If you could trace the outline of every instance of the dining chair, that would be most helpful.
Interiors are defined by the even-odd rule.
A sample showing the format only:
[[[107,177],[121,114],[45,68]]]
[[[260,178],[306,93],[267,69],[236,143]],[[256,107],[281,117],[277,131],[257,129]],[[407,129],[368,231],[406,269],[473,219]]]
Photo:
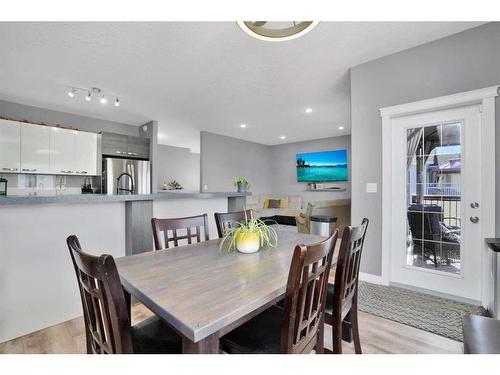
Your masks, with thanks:
[[[193,237],[197,242],[201,242],[202,235],[205,241],[209,240],[208,223],[208,218],[207,214],[203,214],[203,215],[179,218],[160,219],[156,218],[151,219],[154,240],[155,250],[159,250],[170,247],[170,242],[173,242],[173,246],[175,247],[179,246],[179,241],[186,240],[188,244],[192,244]],[[160,240],[161,236],[161,232],[163,232],[163,247]],[[179,234],[178,230],[186,231],[186,234]],[[172,236],[169,236],[169,232],[171,232]],[[192,232],[195,227],[195,233]]]
[[[93,256],[82,251],[78,238],[72,235],[67,238],[67,243],[76,274],[83,308],[87,348],[87,354],[128,354],[132,353],[155,354],[181,353],[182,349],[181,339],[179,335],[159,318],[155,316],[147,319],[131,327],[130,308],[130,302],[126,301],[115,262],[111,255]]]
[[[225,352],[233,354],[249,353],[253,354],[276,353],[287,353],[291,354],[310,353],[314,348],[317,353],[323,353],[324,341],[324,311],[326,299],[326,288],[338,233],[337,229],[330,237],[323,241],[312,245],[297,245],[294,250],[289,273],[284,304],[284,308],[274,305],[242,325],[227,334],[220,339],[221,349]]]
[[[253,210],[249,209],[250,210],[228,213],[214,213],[215,220],[217,228],[219,238],[223,238],[225,231],[234,227],[237,223],[245,221],[247,218],[250,219],[254,217]]]
[[[331,325],[333,329],[333,353],[338,354],[342,354],[342,326],[346,327],[351,329],[356,354],[362,354],[360,341],[357,306],[358,300],[358,284],[360,263],[364,241],[369,220],[365,217],[359,227],[352,227],[348,226],[344,229],[336,266],[334,284],[327,283],[327,295],[325,313],[325,323]],[[325,352],[332,353],[327,348]]]

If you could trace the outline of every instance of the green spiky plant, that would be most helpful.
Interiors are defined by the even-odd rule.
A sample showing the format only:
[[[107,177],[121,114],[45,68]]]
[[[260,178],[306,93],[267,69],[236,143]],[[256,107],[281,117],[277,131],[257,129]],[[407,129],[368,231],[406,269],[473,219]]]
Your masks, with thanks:
[[[235,227],[226,229],[219,248],[221,250],[234,251],[236,248],[236,242],[239,234],[243,234],[258,233],[260,240],[260,247],[266,247],[273,248],[277,247],[278,241],[277,231],[267,223],[275,224],[276,222],[269,220],[263,220],[256,218],[248,218],[245,209],[245,221],[241,222],[235,222],[236,226]],[[224,244],[228,244],[227,249],[224,249]]]

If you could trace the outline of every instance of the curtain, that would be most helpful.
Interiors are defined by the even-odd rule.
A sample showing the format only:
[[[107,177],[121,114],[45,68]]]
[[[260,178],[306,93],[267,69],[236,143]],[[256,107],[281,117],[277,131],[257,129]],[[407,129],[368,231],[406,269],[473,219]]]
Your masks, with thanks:
[[[416,152],[423,135],[423,128],[416,128],[411,130],[408,134],[407,139],[407,168],[409,169],[411,165],[412,160],[411,158]]]

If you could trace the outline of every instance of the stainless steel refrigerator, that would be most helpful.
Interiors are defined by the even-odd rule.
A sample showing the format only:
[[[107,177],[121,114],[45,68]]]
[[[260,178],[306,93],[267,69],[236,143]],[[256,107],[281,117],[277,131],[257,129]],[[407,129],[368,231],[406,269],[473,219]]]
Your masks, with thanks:
[[[102,193],[107,195],[130,194],[151,194],[151,188],[150,161],[141,160],[113,158],[103,157],[102,182]]]

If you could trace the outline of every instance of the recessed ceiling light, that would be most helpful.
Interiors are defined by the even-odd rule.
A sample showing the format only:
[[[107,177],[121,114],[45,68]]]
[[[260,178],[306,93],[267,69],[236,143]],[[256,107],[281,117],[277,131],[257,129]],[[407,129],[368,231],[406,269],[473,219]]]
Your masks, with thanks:
[[[305,113],[312,113],[313,109],[312,111],[312,108],[306,108],[305,111]]]
[[[343,126],[339,126],[338,128],[339,130],[343,130],[345,128]]]
[[[248,126],[245,124],[240,124],[240,128],[245,128]]]
[[[286,139],[286,136],[285,136],[281,135],[283,136],[278,137],[282,140]]]

